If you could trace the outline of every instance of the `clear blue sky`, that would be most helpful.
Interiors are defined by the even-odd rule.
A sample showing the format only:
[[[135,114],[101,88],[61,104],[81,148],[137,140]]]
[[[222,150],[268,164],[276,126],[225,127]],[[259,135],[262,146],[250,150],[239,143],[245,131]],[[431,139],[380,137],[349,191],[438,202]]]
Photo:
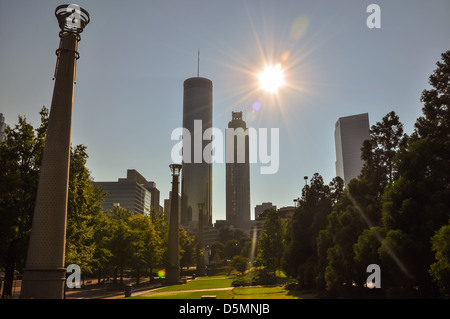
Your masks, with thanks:
[[[200,76],[210,78],[214,84],[213,127],[225,129],[233,111],[242,111],[248,127],[280,129],[280,168],[276,175],[259,175],[259,164],[253,165],[251,172],[251,202],[253,219],[254,206],[263,202],[271,202],[279,207],[292,205],[304,184],[303,177],[319,172],[328,184],[335,175],[334,125],[338,117],[368,112],[371,126],[393,109],[399,115],[407,133],[411,133],[416,118],[421,115],[420,94],[429,87],[428,78],[435,68],[442,52],[450,49],[450,1],[381,0],[329,1],[274,0],[248,1],[167,0],[153,1],[82,1],[74,2],[90,12],[92,20],[83,33],[79,48],[81,57],[78,61],[73,113],[72,144],[86,144],[89,153],[88,167],[96,181],[113,181],[125,176],[128,168],[138,169],[148,180],[155,181],[161,192],[161,206],[168,195],[171,185],[171,149],[177,143],[170,138],[172,130],[182,125],[183,80],[197,75],[197,50],[200,49]],[[43,105],[50,107],[54,83],[52,79],[55,65],[59,31],[54,11],[61,1],[0,1],[0,113],[4,114],[8,124],[16,124],[18,115],[24,115],[36,126],[39,122],[39,111]],[[286,84],[274,97],[259,90],[256,75],[267,63],[280,63],[285,70]],[[215,164],[213,171],[213,219],[225,219],[225,164]],[[366,6],[376,2],[381,8],[381,29],[368,29]],[[256,100],[261,100],[261,108],[253,113],[252,106]]]

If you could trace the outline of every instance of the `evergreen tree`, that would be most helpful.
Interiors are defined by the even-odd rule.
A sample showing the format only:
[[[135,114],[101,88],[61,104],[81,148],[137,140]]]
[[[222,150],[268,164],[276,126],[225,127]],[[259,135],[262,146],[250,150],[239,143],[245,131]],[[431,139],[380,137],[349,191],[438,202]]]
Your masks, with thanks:
[[[442,54],[442,60],[437,63],[437,68],[428,80],[433,88],[423,91],[421,100],[424,104],[423,115],[416,120],[414,132],[409,140],[406,148],[398,153],[398,173],[399,177],[395,184],[387,188],[383,208],[383,225],[386,229],[389,240],[389,245],[393,247],[414,247],[410,249],[403,249],[397,257],[403,260],[403,266],[409,271],[405,272],[401,267],[395,267],[388,269],[392,278],[404,278],[404,290],[423,296],[431,296],[436,294],[436,289],[430,277],[430,267],[436,261],[433,253],[431,239],[440,228],[447,223],[450,215],[450,112],[448,107],[450,100],[450,50]]]

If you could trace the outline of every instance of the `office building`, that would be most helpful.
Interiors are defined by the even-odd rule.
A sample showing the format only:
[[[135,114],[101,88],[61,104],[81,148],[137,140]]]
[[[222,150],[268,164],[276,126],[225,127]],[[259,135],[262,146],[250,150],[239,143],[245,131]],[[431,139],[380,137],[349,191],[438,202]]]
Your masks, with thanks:
[[[260,205],[256,205],[255,208],[255,221],[259,216],[259,215],[263,213],[264,211],[272,209],[276,210],[277,209],[276,205],[274,205],[270,202],[265,202]]]
[[[268,212],[272,209],[276,210],[278,214],[286,224],[291,220],[295,213],[295,207],[291,206],[283,207],[277,210],[275,206],[271,205],[271,203],[263,203],[263,205],[257,205],[258,209],[258,215],[255,216],[255,220],[252,222],[250,232],[250,238],[254,239],[258,239],[261,234],[265,224],[267,217]],[[256,207],[255,210],[256,212]]]
[[[118,181],[110,181],[94,182],[94,185],[100,186],[106,191],[107,195],[102,204],[104,211],[110,210],[115,206],[119,206],[130,210],[137,214],[149,215],[153,206],[157,211],[161,210],[159,203],[159,191],[156,187],[156,183],[154,182],[148,181],[137,171],[133,169],[128,169],[126,178],[119,178]]]
[[[232,119],[227,126],[235,131],[232,136],[227,134],[226,147],[227,154],[232,151],[234,155],[233,162],[226,162],[226,220],[228,225],[232,225],[236,228],[240,228],[244,230],[248,230],[250,221],[250,175],[249,152],[249,143],[248,130],[246,126],[246,122],[242,120],[242,112],[232,112]],[[228,141],[228,138],[233,139]]]
[[[364,114],[353,115],[339,118],[335,125],[335,136],[336,158],[336,175],[341,177],[347,186],[351,179],[359,177],[363,164],[363,160],[361,158],[361,150],[364,140],[369,139],[370,137],[370,130],[368,113],[362,113]]]
[[[211,80],[200,77],[195,77],[184,80],[183,111],[183,128],[187,129],[190,133],[191,139],[187,140],[183,138],[183,155],[181,187],[181,225],[186,229],[198,227],[198,203],[204,203],[204,226],[208,226],[212,225],[212,165],[210,161],[205,161],[203,154],[206,145],[212,142],[202,138],[205,130],[212,127],[213,84]]]

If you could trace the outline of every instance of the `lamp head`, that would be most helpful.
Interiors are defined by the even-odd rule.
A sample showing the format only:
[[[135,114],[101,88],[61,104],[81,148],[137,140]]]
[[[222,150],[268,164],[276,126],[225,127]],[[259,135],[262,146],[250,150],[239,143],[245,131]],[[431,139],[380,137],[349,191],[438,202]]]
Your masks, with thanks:
[[[172,176],[179,176],[181,172],[182,166],[181,164],[170,164],[169,166],[172,172]]]

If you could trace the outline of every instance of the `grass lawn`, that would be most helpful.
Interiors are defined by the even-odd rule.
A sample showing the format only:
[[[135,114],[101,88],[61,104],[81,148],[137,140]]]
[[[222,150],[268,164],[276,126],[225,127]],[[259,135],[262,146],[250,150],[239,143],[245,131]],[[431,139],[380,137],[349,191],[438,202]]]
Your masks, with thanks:
[[[157,290],[159,292],[177,291],[184,290],[212,289],[213,288],[223,288],[230,287],[233,280],[233,278],[219,275],[219,276],[198,277],[194,280],[189,281],[185,284],[167,286]]]
[[[209,295],[215,295],[217,299],[232,299],[232,290],[209,290],[207,291],[203,291],[181,292],[171,292],[163,293],[159,294],[159,293],[144,295],[140,295],[134,296],[128,299],[201,299],[202,296]]]
[[[132,296],[131,299],[201,299],[202,296],[209,295],[215,295],[217,299],[301,299],[301,297],[284,289],[284,287],[277,286],[255,287],[236,287],[225,290],[216,290],[222,288],[229,288],[234,278],[221,275],[221,276],[200,277],[188,282],[185,284],[168,286],[155,290],[149,294]]]
[[[233,294],[233,299],[301,299],[297,296],[292,294],[288,291],[283,288],[285,287],[275,286],[270,287],[235,287],[232,292]]]

